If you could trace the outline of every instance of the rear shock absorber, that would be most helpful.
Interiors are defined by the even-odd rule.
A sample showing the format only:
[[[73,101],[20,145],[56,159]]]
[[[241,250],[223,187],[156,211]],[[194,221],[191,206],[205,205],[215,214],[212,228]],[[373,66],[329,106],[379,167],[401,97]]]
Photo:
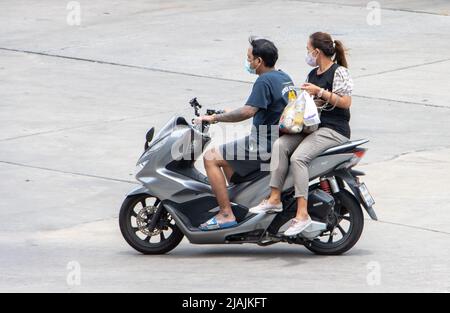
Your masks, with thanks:
[[[320,181],[320,187],[321,189],[329,194],[332,194],[330,183],[329,183],[328,179],[324,178],[321,178]]]

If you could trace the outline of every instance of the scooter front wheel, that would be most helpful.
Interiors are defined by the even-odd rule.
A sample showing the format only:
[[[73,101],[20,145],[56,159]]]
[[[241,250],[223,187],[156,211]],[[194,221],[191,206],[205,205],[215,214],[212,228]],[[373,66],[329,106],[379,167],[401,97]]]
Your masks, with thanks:
[[[163,207],[158,221],[152,221],[160,203],[159,199],[146,194],[127,197],[123,203],[120,212],[119,221],[121,232],[124,238],[129,245],[139,252],[148,255],[155,255],[167,253],[175,248],[182,240],[184,236],[177,226],[168,212]],[[152,222],[156,222],[154,229],[151,232],[149,228]]]

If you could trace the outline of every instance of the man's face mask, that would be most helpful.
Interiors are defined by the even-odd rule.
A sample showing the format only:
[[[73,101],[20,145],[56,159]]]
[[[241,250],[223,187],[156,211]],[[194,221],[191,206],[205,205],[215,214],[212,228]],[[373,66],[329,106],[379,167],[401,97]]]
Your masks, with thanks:
[[[251,64],[248,60],[247,58],[245,61],[245,70],[249,73],[255,75],[256,73],[256,68],[253,68]]]

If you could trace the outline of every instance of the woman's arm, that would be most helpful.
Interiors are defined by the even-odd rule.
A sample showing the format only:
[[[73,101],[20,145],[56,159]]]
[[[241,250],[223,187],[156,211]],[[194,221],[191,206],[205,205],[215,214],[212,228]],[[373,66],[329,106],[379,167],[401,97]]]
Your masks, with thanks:
[[[339,67],[335,74],[333,85],[333,91],[331,92],[323,89],[315,85],[308,83],[302,84],[302,89],[305,90],[312,95],[316,96],[326,101],[330,104],[338,108],[348,109],[352,106],[352,101],[353,81],[347,69],[342,67]]]
[[[324,91],[322,96],[321,98],[325,100],[332,105],[338,108],[344,109],[348,109],[351,107],[352,101],[352,97],[350,96],[339,96],[338,94],[331,92],[328,91]]]
[[[330,104],[336,107],[344,109],[347,109],[351,107],[352,100],[352,96],[341,96],[335,93],[328,91],[326,91],[322,88],[310,83],[306,83],[302,85],[301,89],[307,91],[310,95],[317,96],[322,99],[326,101]]]
[[[336,107],[344,109],[349,109],[352,103],[353,81],[347,68],[341,66],[336,70],[333,82],[332,94],[328,95],[330,97],[329,102],[333,105],[337,103]]]

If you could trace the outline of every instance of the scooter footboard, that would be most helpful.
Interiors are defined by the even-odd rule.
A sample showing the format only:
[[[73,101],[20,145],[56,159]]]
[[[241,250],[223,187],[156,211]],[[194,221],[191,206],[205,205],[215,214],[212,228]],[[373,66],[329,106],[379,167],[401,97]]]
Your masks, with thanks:
[[[175,221],[179,228],[192,244],[217,244],[232,243],[228,238],[232,236],[236,236],[242,234],[246,234],[254,232],[261,231],[261,235],[264,234],[276,216],[275,214],[266,214],[252,215],[242,221],[238,226],[222,230],[204,231],[197,229],[193,229],[187,225],[186,220],[182,216],[177,208],[172,204],[167,202],[163,202],[163,205]]]

